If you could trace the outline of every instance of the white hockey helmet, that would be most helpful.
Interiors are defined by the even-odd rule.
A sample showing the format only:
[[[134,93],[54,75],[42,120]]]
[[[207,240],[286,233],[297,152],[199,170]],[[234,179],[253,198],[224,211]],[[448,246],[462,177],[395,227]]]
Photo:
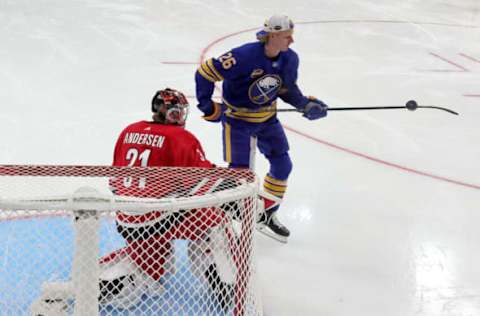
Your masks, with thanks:
[[[268,33],[275,33],[290,30],[294,28],[294,24],[292,20],[288,16],[284,15],[272,15],[269,19],[265,20],[264,25],[262,30],[256,33],[257,39],[261,40],[265,38]]]

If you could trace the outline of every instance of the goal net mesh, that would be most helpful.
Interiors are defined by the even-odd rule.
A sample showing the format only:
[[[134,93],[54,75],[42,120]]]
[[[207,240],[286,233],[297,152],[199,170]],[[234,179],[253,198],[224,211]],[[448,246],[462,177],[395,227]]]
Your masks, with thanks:
[[[0,310],[2,315],[261,315],[262,310],[255,275],[255,249],[254,230],[258,207],[258,180],[252,171],[221,168],[202,168],[73,166],[0,165]]]

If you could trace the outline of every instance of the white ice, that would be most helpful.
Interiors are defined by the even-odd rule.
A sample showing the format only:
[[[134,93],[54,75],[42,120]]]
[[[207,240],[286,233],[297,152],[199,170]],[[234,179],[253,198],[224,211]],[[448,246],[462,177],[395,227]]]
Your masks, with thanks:
[[[254,38],[254,32],[272,13],[287,13],[296,23],[294,50],[300,54],[299,85],[306,94],[316,96],[331,106],[401,105],[413,98],[420,104],[444,106],[459,112],[459,116],[432,109],[330,112],[327,118],[309,122],[296,113],[278,114],[288,133],[294,165],[287,194],[278,217],[293,231],[289,243],[284,245],[259,236],[259,269],[265,315],[465,316],[480,315],[480,109],[480,2],[476,0],[334,1],[265,1],[71,0],[0,0],[0,164],[110,164],[116,136],[127,123],[149,118],[149,102],[155,90],[169,86],[194,96],[194,72],[202,58],[216,56]],[[188,128],[200,138],[210,160],[222,165],[220,126],[203,122],[192,98]],[[264,158],[257,156],[257,172],[262,178],[268,167]]]

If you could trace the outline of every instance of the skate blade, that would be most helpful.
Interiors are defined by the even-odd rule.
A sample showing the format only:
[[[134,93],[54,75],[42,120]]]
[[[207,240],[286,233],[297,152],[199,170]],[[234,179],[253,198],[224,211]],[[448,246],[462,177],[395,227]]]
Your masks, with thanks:
[[[269,237],[277,241],[285,244],[288,243],[288,237],[281,236],[277,234],[270,230],[267,226],[263,225],[257,225],[256,230],[257,228],[257,231],[268,237]]]

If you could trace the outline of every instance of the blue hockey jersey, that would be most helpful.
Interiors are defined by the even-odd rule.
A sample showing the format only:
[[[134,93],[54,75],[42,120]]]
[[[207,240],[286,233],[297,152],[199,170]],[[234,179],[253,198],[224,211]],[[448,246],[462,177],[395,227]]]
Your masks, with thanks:
[[[261,123],[276,115],[273,111],[276,107],[276,100],[278,96],[284,101],[298,108],[303,108],[310,101],[302,93],[296,84],[299,61],[298,56],[292,49],[280,53],[274,60],[265,55],[264,42],[253,42],[237,47],[217,58],[211,58],[202,63],[195,74],[196,86],[196,93],[199,103],[198,108],[206,114],[211,108],[211,99],[214,88],[214,82],[223,81],[222,101],[227,107],[225,115],[250,122]]]

